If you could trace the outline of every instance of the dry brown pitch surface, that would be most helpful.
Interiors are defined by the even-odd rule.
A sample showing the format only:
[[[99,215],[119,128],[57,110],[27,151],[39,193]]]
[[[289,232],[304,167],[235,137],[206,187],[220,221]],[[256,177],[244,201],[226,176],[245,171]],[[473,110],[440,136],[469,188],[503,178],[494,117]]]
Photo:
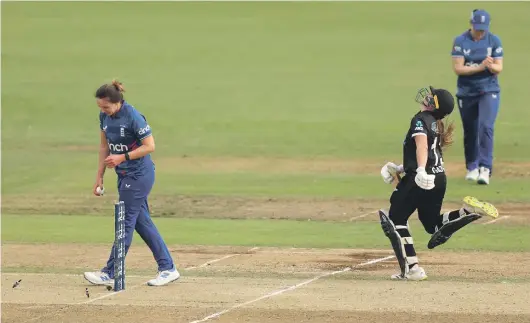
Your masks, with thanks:
[[[388,277],[397,269],[394,260],[390,259],[336,273],[346,268],[390,256],[389,250],[313,249],[221,247],[199,246],[189,247],[175,246],[170,249],[181,268],[182,279],[166,287],[152,288],[144,283],[155,274],[155,264],[147,247],[139,244],[133,246],[127,260],[128,274],[126,291],[118,293],[109,292],[103,287],[89,285],[80,274],[86,270],[92,270],[104,262],[108,253],[108,246],[96,245],[56,245],[4,244],[2,250],[2,266],[12,272],[2,274],[2,322],[10,323],[41,322],[99,322],[144,322],[247,322],[266,323],[289,322],[431,322],[530,322],[530,253],[454,253],[434,252],[419,254],[430,277],[428,281],[418,283],[389,281]],[[22,284],[13,290],[12,283],[21,278]],[[87,298],[84,290],[88,287],[91,297]]]

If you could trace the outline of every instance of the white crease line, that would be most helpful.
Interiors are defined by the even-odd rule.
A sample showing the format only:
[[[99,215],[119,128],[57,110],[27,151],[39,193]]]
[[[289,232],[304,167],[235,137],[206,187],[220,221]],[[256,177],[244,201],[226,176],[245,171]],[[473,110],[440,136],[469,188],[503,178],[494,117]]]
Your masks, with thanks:
[[[217,259],[211,260],[198,266],[188,267],[183,270],[191,270],[208,266],[211,264],[230,258],[240,255],[242,255],[245,253],[237,253],[235,254],[230,254]],[[259,247],[254,247],[250,249],[249,248],[248,252],[255,251],[259,249]]]
[[[227,255],[220,258],[209,261],[198,266],[188,267],[183,270],[191,270],[199,268],[205,267],[213,263],[214,263],[230,258],[241,254],[229,254],[231,255]]]
[[[367,216],[375,213],[379,211],[379,209],[375,210],[374,210],[370,212],[355,216],[354,216],[349,219],[350,222],[354,220],[363,218]]]
[[[189,267],[182,269],[185,271],[193,270],[199,268],[205,267],[217,262],[230,258],[240,255],[242,255],[242,253],[238,253],[236,254],[231,254],[223,256],[223,257],[211,260],[198,266]],[[98,300],[100,300],[117,294],[126,290],[122,290],[122,291],[114,292],[102,295],[102,296],[92,299],[78,304],[76,305],[84,304],[88,304]],[[146,284],[147,284],[147,281],[141,284],[135,285],[127,289],[128,290],[130,290]],[[253,248],[248,251],[251,251],[256,249],[256,247]]]
[[[496,219],[494,219],[490,221],[489,221],[482,224],[485,225],[491,224],[504,219],[510,218],[510,216],[506,215],[507,216],[502,216]]]
[[[325,251],[331,252],[327,255],[331,255],[342,256],[347,255],[352,252],[347,250],[331,249],[321,249],[317,250],[299,251],[290,251],[292,250],[296,250],[295,248],[291,249],[284,249],[286,250],[263,249],[262,254],[300,254],[313,255],[317,255],[321,254],[322,250],[327,250]],[[388,251],[388,249],[364,249],[358,248],[360,249],[355,249],[356,251],[376,253],[377,252],[382,252],[384,253]]]
[[[148,281],[131,287],[130,287],[125,290],[118,291],[116,292],[106,293],[98,297],[90,299],[86,301],[77,303],[67,304],[68,305],[82,305],[89,304],[102,299],[119,294],[120,293],[145,285]],[[242,255],[242,252],[237,254],[232,254],[216,259],[207,262],[198,266],[190,267],[185,268],[184,270],[191,270],[207,266],[212,263],[218,262],[222,260],[230,258],[235,256]],[[41,316],[25,321],[26,322],[30,322],[38,320],[42,318],[50,315],[59,313],[61,310],[51,313],[47,313]],[[249,251],[254,251],[260,248],[258,246],[253,248],[249,249]]]
[[[126,291],[124,290],[120,290],[122,291],[113,292],[104,294],[101,296],[82,302],[74,304],[75,305],[79,305],[88,304],[108,297],[113,296],[117,294]],[[130,290],[146,284],[148,283],[146,282],[127,288],[127,290]]]
[[[339,274],[353,270],[360,267],[384,261],[395,257],[393,256],[389,256],[365,262],[352,267],[347,267],[341,270],[325,273],[317,276],[311,279],[307,280],[295,285],[282,289],[273,292],[252,300],[242,303],[237,304],[229,308],[219,312],[210,315],[200,320],[193,321],[189,323],[199,323],[207,321],[211,319],[216,318],[222,315],[244,306],[252,304],[264,299],[270,298],[298,288],[309,284],[319,279]]]

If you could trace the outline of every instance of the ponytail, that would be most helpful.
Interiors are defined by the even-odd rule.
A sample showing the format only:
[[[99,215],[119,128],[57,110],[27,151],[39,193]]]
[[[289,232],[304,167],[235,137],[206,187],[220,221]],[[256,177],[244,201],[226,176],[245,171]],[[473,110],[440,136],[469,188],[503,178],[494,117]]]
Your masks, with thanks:
[[[125,89],[122,83],[115,79],[112,82],[112,84],[116,89],[117,90],[121,93],[125,92]]]
[[[436,121],[438,130],[440,137],[440,145],[442,149],[444,149],[450,146],[453,142],[453,135],[455,127],[453,122],[446,122],[446,123],[442,120],[438,120]]]
[[[111,84],[103,84],[96,90],[95,97],[99,99],[108,99],[112,103],[117,103],[123,100],[123,92],[126,92],[122,83],[115,79]]]

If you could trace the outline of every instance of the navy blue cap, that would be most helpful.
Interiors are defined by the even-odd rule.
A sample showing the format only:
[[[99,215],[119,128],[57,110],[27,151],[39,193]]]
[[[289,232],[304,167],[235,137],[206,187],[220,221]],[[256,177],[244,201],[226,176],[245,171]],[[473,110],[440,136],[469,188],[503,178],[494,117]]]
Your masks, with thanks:
[[[490,14],[486,11],[481,9],[477,9],[472,12],[470,22],[472,25],[474,30],[485,31],[489,30],[490,20]]]

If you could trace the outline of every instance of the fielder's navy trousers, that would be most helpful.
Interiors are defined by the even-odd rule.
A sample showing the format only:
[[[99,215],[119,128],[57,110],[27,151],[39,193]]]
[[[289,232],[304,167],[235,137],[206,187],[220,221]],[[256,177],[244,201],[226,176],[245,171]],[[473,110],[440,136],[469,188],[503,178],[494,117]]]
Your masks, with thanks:
[[[120,200],[125,202],[125,226],[126,234],[125,239],[126,255],[132,242],[133,234],[135,230],[149,247],[158,265],[158,271],[171,270],[174,266],[172,258],[166,245],[150,216],[148,202],[148,196],[153,186],[155,179],[155,173],[154,168],[141,176],[133,177],[118,177],[118,187]],[[108,273],[111,278],[114,278],[114,244],[113,246],[106,267],[101,271]]]
[[[494,128],[495,121],[499,110],[500,93],[487,93],[480,96],[470,97],[458,97],[458,105],[463,126],[465,158],[467,170],[473,170],[479,167],[485,167],[492,170],[493,164]]]

